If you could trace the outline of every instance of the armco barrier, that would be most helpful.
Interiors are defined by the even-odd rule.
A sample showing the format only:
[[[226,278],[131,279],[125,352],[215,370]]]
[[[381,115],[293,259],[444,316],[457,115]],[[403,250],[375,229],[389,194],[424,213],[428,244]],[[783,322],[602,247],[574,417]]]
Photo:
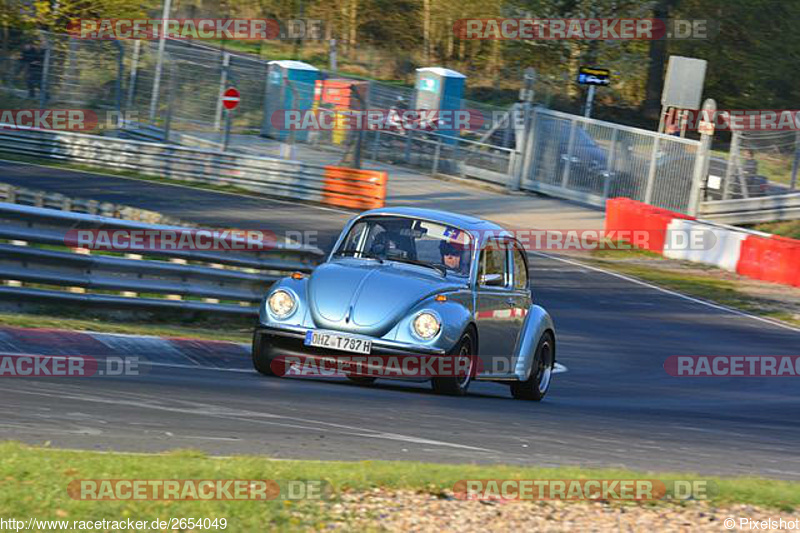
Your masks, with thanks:
[[[223,250],[163,249],[124,254],[92,253],[85,249],[73,249],[70,234],[80,230],[132,230],[193,231],[192,228],[149,224],[106,217],[4,203],[0,203],[0,280],[6,282],[0,288],[0,300],[25,303],[51,303],[63,306],[100,306],[129,309],[195,311],[254,316],[258,311],[256,304],[262,299],[269,285],[277,279],[295,272],[309,272],[325,257],[319,249],[298,244],[278,242],[258,251]]]
[[[671,258],[713,265],[751,278],[800,287],[800,241],[792,239],[694,219],[685,215],[650,206],[627,198],[615,198],[607,201],[605,230],[610,231],[648,231],[648,238],[645,248]],[[690,236],[702,231],[704,247],[679,246],[678,235]]]
[[[384,206],[386,194],[386,187],[389,175],[385,171],[363,170],[332,166],[325,166],[325,182],[322,203],[342,207],[367,210]]]
[[[383,207],[387,177],[385,172],[355,170],[245,154],[66,132],[3,128],[0,123],[0,152],[66,161],[119,170],[135,171],[143,174],[185,181],[231,186],[267,195],[356,208]]]

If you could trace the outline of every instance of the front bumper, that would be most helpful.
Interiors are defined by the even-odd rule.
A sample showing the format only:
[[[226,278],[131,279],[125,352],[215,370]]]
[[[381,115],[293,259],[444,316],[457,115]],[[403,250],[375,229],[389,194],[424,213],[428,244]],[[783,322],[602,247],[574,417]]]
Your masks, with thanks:
[[[333,353],[345,355],[353,352],[327,350],[319,347],[305,346],[304,341],[308,328],[297,326],[284,326],[278,327],[259,324],[254,331],[253,344],[253,350],[263,350],[263,354],[270,359],[280,356],[303,355],[329,355]],[[446,355],[446,350],[434,347],[421,345],[414,345],[344,332],[336,332],[372,341],[372,348],[371,355]]]

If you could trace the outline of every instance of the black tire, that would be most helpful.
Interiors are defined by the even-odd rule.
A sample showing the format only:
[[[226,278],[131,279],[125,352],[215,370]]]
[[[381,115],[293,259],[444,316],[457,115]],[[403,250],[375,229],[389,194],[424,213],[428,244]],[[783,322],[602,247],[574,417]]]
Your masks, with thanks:
[[[470,356],[470,368],[466,375],[462,377],[457,376],[447,377],[436,377],[432,378],[432,387],[434,392],[438,394],[456,396],[465,396],[473,377],[476,352],[475,346],[474,335],[469,329],[461,338],[449,355],[458,356]]]
[[[540,340],[535,353],[530,377],[525,382],[516,382],[511,384],[511,394],[515,399],[533,401],[541,401],[546,395],[552,381],[552,374],[555,362],[555,347],[553,335],[547,331]]]
[[[373,377],[361,376],[356,376],[348,375],[347,378],[354,383],[360,385],[369,385],[373,383],[377,378]]]
[[[266,347],[264,344],[263,337],[254,333],[252,345],[252,359],[254,368],[261,374],[267,376],[273,376],[275,375],[271,367],[271,363],[272,361],[265,352]]]

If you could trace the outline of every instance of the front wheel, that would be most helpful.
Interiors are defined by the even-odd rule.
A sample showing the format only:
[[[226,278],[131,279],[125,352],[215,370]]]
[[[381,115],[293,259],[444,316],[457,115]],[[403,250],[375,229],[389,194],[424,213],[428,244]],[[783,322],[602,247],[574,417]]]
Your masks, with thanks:
[[[272,361],[265,352],[266,347],[264,343],[263,336],[254,333],[252,345],[252,360],[254,368],[262,375],[270,376],[274,376],[275,374],[271,366]]]
[[[466,372],[462,375],[432,378],[432,387],[434,392],[438,394],[457,396],[465,396],[474,373],[475,351],[475,343],[472,335],[469,331],[464,334],[451,353],[451,356],[467,358],[469,362]]]
[[[511,385],[511,392],[513,397],[520,400],[541,401],[548,392],[550,385],[555,362],[555,351],[553,335],[547,331],[542,337],[537,347],[532,366],[530,377],[525,382],[516,382]]]

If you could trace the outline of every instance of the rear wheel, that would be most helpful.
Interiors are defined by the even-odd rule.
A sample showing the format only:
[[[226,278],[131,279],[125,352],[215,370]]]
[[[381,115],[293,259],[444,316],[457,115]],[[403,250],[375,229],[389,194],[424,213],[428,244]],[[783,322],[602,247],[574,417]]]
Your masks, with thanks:
[[[512,396],[516,399],[534,401],[540,401],[544,398],[548,391],[550,386],[555,360],[555,351],[553,335],[547,331],[541,338],[536,350],[530,376],[527,381],[511,383],[511,390]]]
[[[271,360],[264,351],[266,347],[262,336],[254,333],[252,345],[252,359],[254,368],[262,375],[271,376],[275,375],[271,367]]]
[[[465,396],[473,376],[475,360],[475,342],[471,331],[467,331],[461,338],[450,355],[452,356],[468,358],[469,362],[467,371],[463,375],[443,377],[436,377],[432,378],[432,387],[434,392],[438,394],[457,396]]]

